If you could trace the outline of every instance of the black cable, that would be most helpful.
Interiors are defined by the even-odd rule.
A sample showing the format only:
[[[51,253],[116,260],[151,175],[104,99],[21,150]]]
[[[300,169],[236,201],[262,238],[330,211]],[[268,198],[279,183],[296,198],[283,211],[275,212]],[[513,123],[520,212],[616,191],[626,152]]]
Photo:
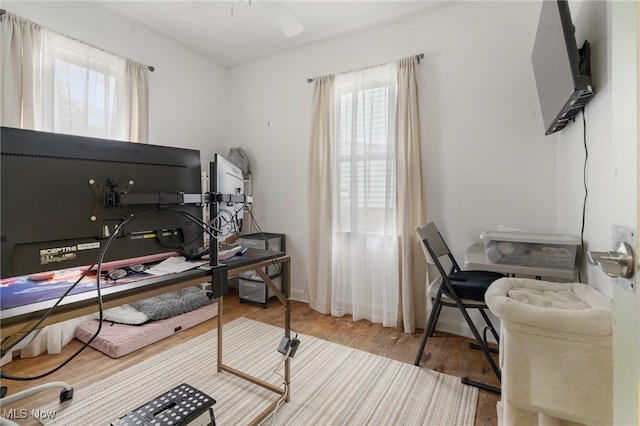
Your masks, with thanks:
[[[238,215],[243,209],[238,210],[234,210],[233,215],[228,209],[222,209],[218,211],[216,217],[210,221],[213,225],[210,226],[218,233],[215,238],[225,237],[231,235],[238,234],[239,232],[238,221],[239,223]],[[231,225],[228,230],[224,231],[227,225]],[[223,215],[227,215],[229,217],[224,219]]]
[[[22,337],[10,346],[11,347],[4,352],[9,352],[23,340],[40,327],[40,326],[51,314],[59,305],[64,299],[79,283],[84,277],[86,277],[96,264],[98,264],[98,270],[100,270],[100,263],[103,257],[101,252],[98,257],[81,275],[59,298],[31,328],[27,332],[23,333]],[[117,231],[116,233],[113,235],[117,235]]]
[[[582,211],[582,218],[580,238],[580,261],[578,267],[578,281],[582,284],[582,276],[581,272],[583,260],[585,255],[584,248],[584,234],[586,219],[586,208],[588,195],[587,176],[588,153],[587,138],[587,130],[584,106],[581,110],[583,122],[583,140],[585,156],[584,155],[583,175],[584,197]]]
[[[40,325],[49,317],[52,312],[61,302],[79,283],[88,273],[95,265],[97,261],[97,258],[92,265],[63,293],[55,304],[41,317],[39,321],[34,324],[29,330],[23,333],[22,337],[15,342],[6,350],[2,351],[2,356],[12,351],[15,346],[16,346],[32,333],[39,328]]]
[[[235,219],[237,218],[237,211],[235,215],[226,209],[218,210],[216,217],[211,221],[212,225],[211,225],[217,234],[215,239],[229,236],[238,233],[237,227],[235,223]],[[226,215],[227,217],[222,217]]]
[[[98,263],[98,271],[96,277],[96,284],[98,296],[99,316],[99,324],[97,329],[93,336],[80,348],[73,354],[63,362],[49,371],[36,376],[24,377],[8,375],[0,371],[0,376],[4,379],[18,381],[28,381],[40,379],[48,376],[56,372],[65,366],[89,346],[101,331],[103,315],[103,304],[100,283],[100,270],[104,255],[104,248],[99,257],[81,276],[58,300],[32,328],[27,334],[12,346],[20,342],[40,325],[69,293],[89,272]],[[118,235],[117,232],[113,234]],[[111,240],[112,236],[108,241]]]
[[[48,376],[56,372],[65,366],[75,358],[91,344],[96,339],[100,332],[102,327],[103,313],[103,302],[100,284],[101,268],[105,256],[108,249],[116,237],[127,223],[142,215],[159,209],[153,208],[129,217],[117,227],[116,231],[107,239],[101,251],[96,259],[82,274],[60,297],[52,307],[48,309],[38,322],[31,327],[26,333],[7,350],[8,352],[38,328],[45,321],[64,299],[97,264],[96,281],[98,303],[99,323],[97,330],[87,342],[73,354],[60,364],[49,371],[36,376],[24,377],[8,375],[0,370],[0,377],[4,379],[18,381],[26,381],[37,380]]]
[[[16,381],[28,381],[42,379],[58,371],[74,359],[90,345],[98,336],[101,330],[103,321],[103,302],[100,284],[101,269],[104,258],[111,244],[128,223],[144,214],[160,210],[160,207],[154,207],[129,217],[118,226],[115,231],[107,240],[97,258],[81,275],[59,298],[45,313],[21,338],[11,345],[5,352],[8,353],[23,340],[40,327],[40,326],[80,282],[97,264],[96,279],[96,283],[98,304],[99,310],[98,327],[96,331],[87,342],[68,358],[60,364],[49,371],[35,376],[26,377],[14,376],[6,374],[0,370],[0,377],[4,379]],[[215,233],[216,229],[199,218],[188,212],[178,209],[170,208],[166,210],[182,215],[197,224],[203,231],[207,233],[215,239]],[[268,242],[264,234],[261,230],[260,233],[267,243],[267,247],[273,254],[273,258],[276,259],[276,253],[268,246]],[[290,309],[290,298],[287,294],[287,309]],[[280,273],[280,265],[274,261],[274,264]],[[257,224],[252,214],[251,214],[253,222]]]
[[[201,229],[203,231],[209,235],[210,237],[215,238],[215,228],[208,224],[203,220],[196,216],[186,211],[178,209],[172,208],[168,208],[167,211],[171,211],[179,214],[187,218],[198,225]],[[195,239],[187,243],[187,245],[192,243],[197,239]]]

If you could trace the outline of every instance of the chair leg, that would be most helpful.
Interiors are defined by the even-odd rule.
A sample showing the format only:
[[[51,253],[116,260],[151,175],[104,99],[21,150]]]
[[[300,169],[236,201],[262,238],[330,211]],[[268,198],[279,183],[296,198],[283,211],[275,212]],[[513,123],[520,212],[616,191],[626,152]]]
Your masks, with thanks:
[[[429,337],[433,336],[441,311],[443,306],[441,302],[436,304],[434,301],[434,306],[432,307],[434,315],[434,320],[427,324],[427,327],[425,327],[425,333],[429,333],[428,334]]]
[[[477,341],[479,346],[499,381],[501,380],[501,374],[500,370],[492,356],[486,343],[478,331],[475,325],[471,319],[466,309],[460,300],[456,300],[459,309]],[[465,378],[462,379],[462,383],[481,388],[495,393],[499,393],[501,392],[499,388]]]
[[[434,301],[429,317],[428,321],[425,327],[420,347],[415,359],[414,365],[419,366],[421,358],[425,348],[427,340],[432,334],[435,328],[442,307],[441,300],[442,295],[442,291],[439,291]]]

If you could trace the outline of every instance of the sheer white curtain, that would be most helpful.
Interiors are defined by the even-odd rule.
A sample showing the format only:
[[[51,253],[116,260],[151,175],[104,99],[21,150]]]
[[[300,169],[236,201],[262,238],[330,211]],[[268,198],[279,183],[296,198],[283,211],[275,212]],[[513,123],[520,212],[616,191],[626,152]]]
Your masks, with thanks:
[[[388,326],[396,327],[398,315],[399,278],[398,269],[398,242],[396,228],[395,157],[396,129],[395,125],[396,109],[396,79],[397,67],[395,63],[336,76],[336,136],[334,184],[333,235],[332,314],[338,316],[351,313],[354,321],[365,319]]]
[[[0,115],[0,124],[4,126],[138,142],[148,142],[148,70],[145,66],[78,41],[10,13],[2,15],[0,49],[1,55],[0,88],[2,95]],[[79,319],[46,327],[32,343],[21,351],[21,356],[35,356],[46,350],[50,353],[60,353],[61,347],[73,339],[76,324],[84,319]]]
[[[94,47],[38,25],[8,12],[2,19],[2,88],[3,94],[2,111],[0,116],[2,125],[53,132],[137,142],[148,142],[148,70],[145,66]]]
[[[309,183],[309,260],[307,294],[311,308],[335,315],[353,314],[353,320],[366,319],[388,326],[403,327],[405,332],[414,332],[416,307],[423,311],[426,298],[416,298],[424,289],[426,272],[420,244],[413,229],[426,220],[422,183],[419,115],[416,70],[417,58],[411,57],[393,64],[317,79],[314,94]]]
[[[42,68],[41,73],[43,94],[41,108],[37,113],[38,130],[136,142],[147,142],[148,132],[148,89],[147,70],[144,66],[45,29],[43,31]]]

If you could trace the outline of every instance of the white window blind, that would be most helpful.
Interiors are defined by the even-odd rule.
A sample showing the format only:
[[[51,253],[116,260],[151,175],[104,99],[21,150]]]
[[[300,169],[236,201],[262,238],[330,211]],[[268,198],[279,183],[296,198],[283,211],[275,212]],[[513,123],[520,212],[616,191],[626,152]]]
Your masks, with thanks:
[[[395,111],[396,91],[395,78],[389,78],[389,71],[386,66],[337,76],[336,81],[336,140],[337,148],[336,169],[337,205],[336,218],[337,230],[346,232],[383,233],[395,224]]]

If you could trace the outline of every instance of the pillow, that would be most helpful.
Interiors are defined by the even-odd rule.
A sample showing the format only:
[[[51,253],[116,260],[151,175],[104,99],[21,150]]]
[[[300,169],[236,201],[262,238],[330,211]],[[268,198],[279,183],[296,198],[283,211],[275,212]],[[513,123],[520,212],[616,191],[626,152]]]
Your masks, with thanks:
[[[142,312],[127,304],[126,304],[103,311],[103,320],[118,323],[132,325],[138,325],[143,324],[149,321],[149,317]]]
[[[194,286],[156,296],[132,303],[130,305],[147,316],[151,320],[161,320],[192,311],[214,302],[214,300],[209,298],[204,290],[198,286]]]

